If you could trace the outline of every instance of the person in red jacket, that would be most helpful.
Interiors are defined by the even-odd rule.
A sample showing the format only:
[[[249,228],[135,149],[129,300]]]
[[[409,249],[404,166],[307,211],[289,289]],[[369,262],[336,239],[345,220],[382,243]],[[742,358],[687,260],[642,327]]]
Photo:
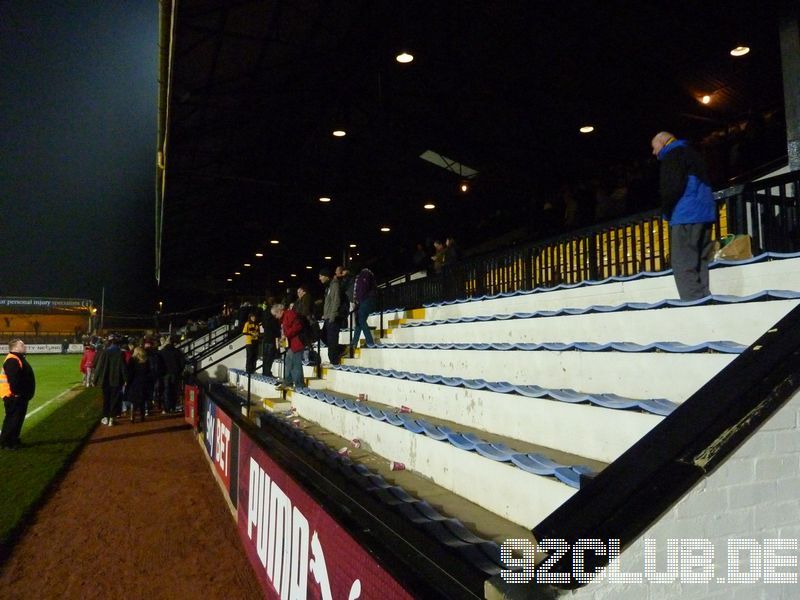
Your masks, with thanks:
[[[305,320],[293,310],[287,309],[281,304],[274,304],[270,312],[275,318],[280,321],[283,335],[287,342],[283,381],[281,387],[285,388],[291,386],[295,388],[304,387],[304,382],[302,366],[302,359],[305,347],[301,337]]]
[[[80,371],[83,375],[83,385],[89,388],[92,384],[92,371],[94,367],[94,362],[96,354],[96,350],[91,343],[86,343],[84,349],[80,365]]]

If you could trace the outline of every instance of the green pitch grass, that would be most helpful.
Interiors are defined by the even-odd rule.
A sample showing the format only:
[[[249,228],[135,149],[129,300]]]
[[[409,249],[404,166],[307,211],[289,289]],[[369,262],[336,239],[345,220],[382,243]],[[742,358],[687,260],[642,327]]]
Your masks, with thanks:
[[[29,355],[28,360],[34,370],[37,382],[36,395],[29,404],[28,413],[20,438],[26,447],[15,451],[1,450],[0,456],[0,520],[0,564],[10,546],[13,536],[25,519],[38,505],[53,480],[60,475],[75,452],[98,421],[101,413],[101,391],[96,388],[85,389],[78,385],[82,379],[78,369],[80,355]]]

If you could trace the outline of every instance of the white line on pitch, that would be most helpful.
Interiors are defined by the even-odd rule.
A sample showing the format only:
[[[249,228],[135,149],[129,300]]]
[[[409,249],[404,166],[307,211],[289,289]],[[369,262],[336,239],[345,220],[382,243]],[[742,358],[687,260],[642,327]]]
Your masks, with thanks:
[[[68,393],[74,390],[68,389],[51,399],[32,411],[26,414],[26,419],[30,417],[50,404],[55,401],[61,398]]]

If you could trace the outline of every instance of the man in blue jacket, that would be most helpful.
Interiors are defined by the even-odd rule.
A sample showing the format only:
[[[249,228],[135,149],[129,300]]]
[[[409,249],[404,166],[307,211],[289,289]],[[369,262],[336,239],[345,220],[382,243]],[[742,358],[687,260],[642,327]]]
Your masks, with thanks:
[[[710,295],[708,270],[709,254],[711,247],[711,226],[716,220],[716,206],[702,157],[684,140],[679,140],[667,132],[659,132],[651,141],[652,151],[661,163],[660,172],[660,192],[663,216],[670,224],[670,244],[671,264],[679,295],[682,300],[694,300]]]

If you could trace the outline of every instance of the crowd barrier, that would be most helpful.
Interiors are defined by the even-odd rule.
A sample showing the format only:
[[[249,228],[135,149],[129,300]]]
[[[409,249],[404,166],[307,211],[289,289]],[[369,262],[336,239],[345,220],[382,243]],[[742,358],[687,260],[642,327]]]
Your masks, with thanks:
[[[216,401],[196,387],[188,385],[185,392],[185,419],[199,431],[206,452],[220,481],[227,499],[234,508],[238,531],[250,563],[267,597],[302,600],[306,598],[339,599],[379,598],[403,599],[412,597],[395,578],[332,517],[319,501],[304,489],[266,450],[258,430],[225,402]]]
[[[26,348],[27,354],[62,354],[62,344],[54,343],[56,344],[26,344]],[[79,354],[83,352],[83,345],[79,343],[77,344],[73,343],[68,345],[67,353],[72,354]],[[8,354],[8,344],[2,344],[0,347],[0,354]]]

